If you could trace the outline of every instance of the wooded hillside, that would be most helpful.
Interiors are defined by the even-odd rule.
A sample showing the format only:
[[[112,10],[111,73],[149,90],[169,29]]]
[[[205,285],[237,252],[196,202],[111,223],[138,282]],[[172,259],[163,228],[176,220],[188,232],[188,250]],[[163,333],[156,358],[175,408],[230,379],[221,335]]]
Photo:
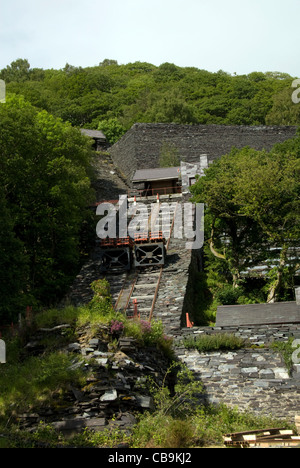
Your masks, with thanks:
[[[154,123],[249,125],[298,125],[300,121],[300,107],[292,99],[294,78],[286,74],[275,72],[264,73],[256,72],[241,76],[233,76],[221,71],[213,73],[195,68],[182,68],[170,63],[157,66],[141,62],[119,65],[115,60],[105,60],[97,66],[88,68],[74,67],[68,64],[61,70],[32,69],[27,59],[18,59],[0,71],[0,78],[5,81],[7,94],[6,103],[0,105],[0,214],[2,229],[0,233],[0,320],[8,323],[25,310],[27,305],[51,305],[61,298],[78,270],[81,254],[86,252],[83,247],[90,228],[94,229],[87,206],[93,201],[91,166],[92,151],[89,141],[74,126],[103,130],[110,143],[115,143],[135,122]],[[217,188],[224,194],[224,177],[227,162],[221,162],[206,175],[204,186],[197,184],[195,195],[209,205],[214,235],[233,230],[227,218],[243,228],[245,217],[253,220],[253,230],[248,231],[247,239],[253,248],[252,233],[256,243],[263,241],[257,234],[258,223],[263,224],[255,204],[248,204],[248,192],[232,192],[236,160],[245,161],[245,171],[239,166],[239,173],[247,180],[248,155],[257,165],[252,172],[260,177],[262,156],[246,152],[239,157],[231,155],[228,177],[229,184],[228,203],[230,216],[223,211],[213,210],[213,197],[204,200],[203,196],[209,197],[209,182],[215,194]],[[299,136],[295,141],[280,148],[277,159],[271,158],[272,166],[268,174],[275,174],[282,169],[281,159],[286,157],[287,176],[282,186],[274,181],[269,186],[277,193],[260,191],[254,200],[259,200],[258,195],[268,195],[272,209],[267,212],[275,222],[275,232],[279,225],[281,233],[290,222],[293,241],[299,235],[293,231],[299,212]],[[233,249],[233,254],[225,257],[235,286],[240,282],[240,271],[244,261],[244,253]],[[240,200],[243,194],[245,203],[233,215],[230,210],[233,199]],[[289,195],[283,206],[280,189],[284,192],[289,187]],[[269,236],[269,231],[265,229],[264,236]],[[215,249],[220,248],[215,239]]]
[[[294,78],[285,73],[275,72],[264,73],[255,71],[247,75],[235,76],[221,70],[216,73],[191,67],[183,68],[171,63],[164,63],[157,67],[149,63],[139,62],[120,65],[114,60],[105,60],[97,66],[85,68],[77,67],[67,64],[63,69],[57,70],[32,69],[27,59],[18,59],[2,70],[0,76],[7,83],[7,91],[22,95],[32,104],[76,126],[104,130],[111,142],[115,141],[136,122],[169,122],[187,124],[265,125],[298,125],[300,121],[300,106],[295,105],[292,100],[292,94],[295,90],[291,87]]]

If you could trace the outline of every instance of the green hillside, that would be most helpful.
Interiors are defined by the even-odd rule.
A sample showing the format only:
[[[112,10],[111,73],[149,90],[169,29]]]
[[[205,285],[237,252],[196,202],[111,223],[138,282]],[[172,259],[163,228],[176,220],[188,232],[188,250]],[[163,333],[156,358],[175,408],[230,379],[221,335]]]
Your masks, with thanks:
[[[149,63],[139,62],[120,65],[114,60],[105,60],[97,66],[85,68],[77,67],[67,64],[63,69],[57,70],[32,69],[27,59],[18,59],[2,70],[0,76],[7,83],[7,91],[23,95],[31,103],[76,126],[103,129],[113,143],[136,122],[171,122],[185,124],[267,125],[297,125],[300,121],[299,107],[292,102],[292,94],[294,90],[291,86],[294,78],[285,73],[254,71],[247,75],[231,75],[221,70],[215,73],[192,67],[183,68],[171,63],[164,63],[157,67]]]
[[[233,76],[221,71],[213,73],[195,68],[182,68],[170,63],[157,66],[141,62],[119,65],[115,60],[105,60],[97,66],[88,68],[74,67],[68,64],[61,70],[32,69],[27,59],[18,59],[0,71],[0,78],[6,82],[6,103],[0,105],[0,215],[3,228],[0,234],[0,299],[0,321],[6,323],[16,322],[28,305],[36,308],[55,305],[63,297],[87,256],[94,241],[95,221],[93,213],[87,209],[95,200],[93,185],[93,153],[90,142],[77,128],[82,127],[103,130],[112,144],[136,122],[168,122],[192,124],[257,125],[298,125],[300,121],[300,106],[293,102],[293,77],[277,72],[256,72],[241,76]],[[237,233],[248,220],[263,228],[263,238],[251,229],[246,240],[253,248],[253,239],[264,247],[262,240],[271,236],[281,248],[286,239],[278,238],[277,227],[281,233],[290,225],[288,245],[298,237],[295,220],[299,215],[299,136],[293,141],[281,145],[268,155],[244,152],[232,156],[228,176],[229,184],[227,213],[222,207],[213,207],[213,196],[209,199],[209,186],[224,193],[224,176],[227,162],[221,162],[210,171],[205,181],[195,186],[195,198],[209,204],[211,218],[214,224],[215,248],[220,248],[216,235]],[[233,283],[237,287],[241,282],[240,274],[246,255],[233,246],[231,250],[227,248],[225,274],[222,261],[222,275],[214,278],[213,283]],[[276,292],[286,281],[290,291],[296,266],[276,280]],[[247,185],[249,157],[258,163],[252,170],[254,185]],[[260,173],[268,175],[263,185],[273,190],[260,190],[256,180],[264,180]],[[268,202],[267,218],[256,206],[262,206],[266,198]],[[243,205],[236,203],[232,214],[232,199],[243,200]],[[262,166],[264,159],[269,168],[267,174]],[[216,271],[215,258],[208,264]],[[249,202],[254,187],[259,191]],[[246,183],[238,183],[242,175]],[[283,175],[283,160],[287,169]],[[255,248],[256,253],[261,254],[261,248]]]

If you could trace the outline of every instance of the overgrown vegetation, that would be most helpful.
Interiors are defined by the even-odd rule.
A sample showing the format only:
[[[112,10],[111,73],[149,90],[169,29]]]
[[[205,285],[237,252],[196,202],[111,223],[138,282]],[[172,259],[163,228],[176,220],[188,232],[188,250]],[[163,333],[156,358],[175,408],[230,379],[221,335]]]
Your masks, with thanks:
[[[109,284],[106,280],[99,280],[92,283],[94,297],[88,306],[78,308],[71,306],[60,309],[48,309],[35,315],[28,329],[24,329],[22,334],[7,342],[7,364],[1,367],[0,392],[0,419],[3,421],[8,419],[13,415],[32,406],[39,406],[50,400],[57,392],[62,393],[73,383],[77,382],[83,384],[86,375],[79,370],[72,367],[72,358],[63,351],[66,345],[76,339],[76,333],[78,329],[88,325],[91,339],[97,335],[102,325],[106,325],[103,338],[112,342],[121,335],[133,337],[139,346],[151,346],[156,347],[166,354],[170,359],[173,357],[172,340],[164,334],[161,322],[155,320],[151,323],[141,320],[136,321],[127,319],[121,312],[116,313],[112,306]],[[40,328],[51,328],[64,324],[70,325],[64,329],[59,339],[46,338],[40,342],[45,348],[42,355],[26,357],[23,348],[26,338]]]
[[[27,433],[12,427],[9,434],[5,437],[7,430],[2,428],[2,444],[11,447],[55,447],[59,446],[84,447],[114,447],[121,443],[131,448],[185,448],[219,446],[223,446],[223,435],[232,432],[260,429],[264,427],[289,427],[289,424],[282,421],[277,421],[269,417],[263,416],[259,417],[247,412],[241,413],[236,408],[229,408],[224,405],[216,406],[205,406],[196,404],[197,398],[202,391],[201,384],[194,379],[190,371],[182,368],[178,375],[177,385],[173,394],[164,384],[160,387],[155,386],[151,380],[146,384],[151,388],[155,403],[155,408],[152,412],[148,411],[143,414],[137,415],[138,420],[131,434],[125,432],[114,426],[96,433],[87,429],[81,433],[67,440],[50,426],[41,423],[36,431],[32,433]]]
[[[300,211],[299,198],[300,176],[300,139],[299,132],[296,137],[282,144],[275,145],[269,152],[244,148],[240,150],[235,149],[212,164],[205,172],[205,177],[201,177],[191,188],[194,202],[205,204],[205,233],[204,258],[205,270],[201,280],[210,293],[210,302],[205,313],[199,319],[212,318],[218,304],[227,305],[294,300],[294,289],[296,273],[299,269],[299,259],[296,251],[300,236]],[[266,274],[252,278],[248,273],[260,265],[265,265]]]
[[[221,350],[223,351],[228,350],[234,350],[243,348],[245,345],[245,341],[242,339],[232,334],[224,333],[218,333],[211,335],[201,335],[196,338],[192,337],[186,338],[182,341],[186,349],[196,349],[200,352],[205,352]]]
[[[0,108],[0,206],[2,227],[0,237],[0,319],[1,323],[17,322],[19,313],[23,313],[27,306],[52,305],[62,297],[77,272],[83,257],[87,253],[83,247],[92,227],[92,216],[87,206],[94,200],[91,185],[91,168],[92,152],[90,143],[79,131],[70,125],[42,110],[36,108],[19,96],[10,96]]]
[[[155,402],[155,410],[136,415],[137,422],[130,434],[113,426],[96,433],[88,429],[70,439],[65,439],[61,433],[53,429],[50,424],[40,423],[38,429],[32,433],[21,431],[15,426],[10,427],[8,437],[7,426],[0,426],[2,437],[0,443],[6,447],[55,447],[59,446],[84,447],[113,447],[119,444],[124,444],[131,448],[184,448],[222,446],[224,433],[259,429],[263,427],[282,426],[290,427],[288,423],[280,422],[268,417],[260,417],[246,412],[241,414],[237,409],[229,408],[224,405],[214,406],[199,405],[197,402],[202,391],[202,384],[194,380],[192,373],[182,366],[177,375],[177,383],[173,392],[164,383],[159,387],[150,379],[145,384],[150,390]],[[32,391],[42,389],[53,377],[56,378],[60,373],[60,368],[54,372],[50,379],[51,367],[45,374],[41,373]],[[179,364],[175,363],[170,367],[169,372]],[[58,387],[64,379],[58,381]],[[67,372],[62,372],[64,378]],[[13,397],[10,402],[14,403]],[[41,395],[46,397],[45,393]]]
[[[93,337],[104,324],[107,335],[106,339],[112,343],[114,339],[114,334],[128,334],[136,339],[141,346],[153,346],[165,351],[171,359],[171,341],[164,336],[161,322],[150,323],[141,321],[126,320],[123,314],[114,312],[111,306],[111,301],[107,280],[103,280],[92,283],[95,294],[88,307],[77,308],[69,306],[62,309],[52,309],[36,314],[30,328],[31,332],[42,327],[52,327],[67,323],[71,326],[65,328],[64,343],[51,341],[40,356],[25,357],[20,336],[7,341],[7,363],[1,367],[0,392],[0,447],[113,447],[121,443],[131,448],[155,447],[168,448],[182,448],[221,445],[223,433],[259,428],[278,424],[269,418],[260,418],[222,406],[203,406],[198,403],[203,391],[202,385],[185,366],[176,361],[172,361],[161,386],[149,377],[143,384],[154,400],[154,409],[140,414],[136,414],[137,422],[131,433],[122,430],[117,426],[112,425],[99,433],[87,430],[71,438],[65,439],[61,432],[54,430],[51,424],[40,423],[36,431],[29,432],[19,429],[15,418],[18,414],[54,404],[58,406],[64,403],[64,394],[72,385],[84,387],[87,375],[82,366],[74,366],[74,358],[63,352],[64,346],[73,341],[76,335],[76,329],[88,325]],[[175,372],[177,376],[174,388],[167,387],[168,375]],[[232,346],[232,340],[227,337],[226,347]]]
[[[293,360],[293,353],[295,352],[295,348],[293,346],[293,342],[294,344],[295,340],[292,336],[285,342],[275,341],[270,345],[271,349],[275,350],[275,351],[280,353],[284,361],[286,367],[290,375],[291,375],[294,363]]]

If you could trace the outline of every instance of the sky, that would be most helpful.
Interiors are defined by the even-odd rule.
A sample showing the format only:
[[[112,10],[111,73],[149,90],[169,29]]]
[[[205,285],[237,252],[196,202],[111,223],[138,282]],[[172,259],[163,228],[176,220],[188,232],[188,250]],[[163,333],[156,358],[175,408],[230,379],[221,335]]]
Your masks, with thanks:
[[[77,0],[0,0],[0,70],[19,58],[28,59],[32,68],[55,69],[64,68],[65,64],[84,67],[95,66],[105,59],[117,60],[120,65],[138,61],[150,63],[157,66],[169,62],[181,67],[194,67],[212,72],[223,70],[231,74],[246,74],[256,71],[277,71],[289,74],[293,77],[300,77],[300,57],[298,48],[300,33],[299,21],[300,15],[300,0]]]

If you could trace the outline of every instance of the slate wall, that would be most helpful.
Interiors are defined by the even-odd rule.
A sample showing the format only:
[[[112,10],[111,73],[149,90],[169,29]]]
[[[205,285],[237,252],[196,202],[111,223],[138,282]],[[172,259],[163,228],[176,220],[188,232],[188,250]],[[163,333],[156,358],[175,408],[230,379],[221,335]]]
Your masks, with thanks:
[[[130,180],[136,169],[159,167],[159,157],[163,143],[167,142],[171,143],[177,148],[182,159],[190,163],[198,163],[201,154],[207,154],[210,162],[229,152],[233,146],[240,148],[248,146],[258,150],[264,149],[269,150],[276,144],[287,140],[295,136],[297,127],[287,126],[236,126],[214,125],[190,125],[168,124],[149,124],[137,123],[114,145],[110,149],[110,153],[114,162]]]
[[[194,372],[196,379],[203,383],[203,393],[200,401],[209,404],[223,404],[262,416],[271,416],[276,419],[283,419],[294,423],[295,415],[299,413],[300,381],[300,364],[294,364],[291,372],[289,373],[282,356],[277,352],[268,346],[273,341],[287,341],[291,336],[295,339],[300,338],[300,324],[288,324],[284,325],[246,327],[195,327],[191,329],[182,329],[176,340],[176,356]],[[250,346],[244,349],[224,352],[220,351],[200,353],[196,350],[186,350],[182,344],[182,339],[188,336],[196,337],[202,334],[232,333],[249,341]]]

